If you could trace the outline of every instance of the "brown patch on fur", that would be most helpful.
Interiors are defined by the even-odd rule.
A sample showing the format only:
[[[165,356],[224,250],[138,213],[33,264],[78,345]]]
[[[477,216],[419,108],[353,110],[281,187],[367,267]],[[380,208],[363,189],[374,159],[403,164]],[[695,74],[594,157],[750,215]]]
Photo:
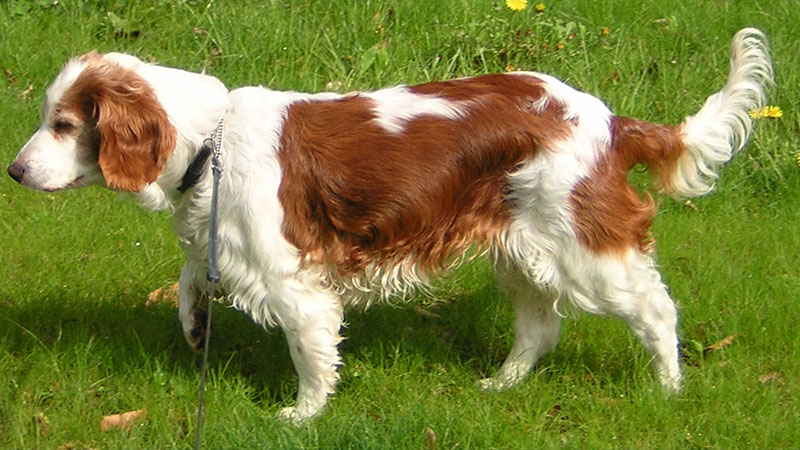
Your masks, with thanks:
[[[659,190],[665,189],[669,192],[672,169],[686,150],[681,137],[680,127],[662,125],[625,117],[615,117],[612,126],[612,134],[614,138],[614,147],[617,147],[618,151],[626,155],[627,162],[631,167],[637,163],[642,162],[647,166],[654,177],[654,189]]]
[[[571,196],[571,202],[576,220],[578,237],[585,246],[597,253],[622,252],[634,246],[644,253],[651,251],[653,243],[649,231],[656,208],[652,197],[649,193],[643,198],[627,181],[628,172],[638,163],[645,163],[655,176],[656,189],[660,189],[668,183],[668,170],[680,156],[684,149],[678,130],[674,127],[660,125],[623,117],[613,117],[611,125],[612,143],[610,149],[598,162],[591,174],[580,182],[574,189]]]
[[[437,270],[455,253],[465,251],[471,244],[497,245],[510,220],[511,206],[506,198],[507,175],[538,152],[546,142],[568,133],[556,104],[536,115],[529,106],[545,94],[540,81],[531,77],[495,75],[470,79],[431,83],[409,88],[411,92],[457,101],[465,112],[464,119],[453,120],[432,115],[421,115],[406,122],[401,133],[390,133],[376,123],[372,100],[364,96],[354,95],[331,101],[298,102],[289,107],[281,138],[279,157],[283,174],[278,196],[285,210],[284,234],[311,262],[332,264],[342,274],[354,273],[373,263],[380,265],[408,258],[428,270]]]
[[[489,74],[472,78],[441,81],[435,81],[409,87],[412,92],[425,95],[432,95],[454,101],[473,101],[479,99],[493,98],[497,100],[502,98],[525,108],[525,100],[536,101],[541,99],[545,94],[545,89],[541,80],[531,76],[523,75],[495,74]]]
[[[174,150],[178,134],[168,119],[151,86],[136,73],[104,59],[95,53],[89,53],[81,58],[88,64],[73,84],[65,92],[54,111],[80,118],[84,127],[93,130],[85,139],[90,142],[107,185],[111,188],[132,192],[137,192],[160,175],[167,160]]]

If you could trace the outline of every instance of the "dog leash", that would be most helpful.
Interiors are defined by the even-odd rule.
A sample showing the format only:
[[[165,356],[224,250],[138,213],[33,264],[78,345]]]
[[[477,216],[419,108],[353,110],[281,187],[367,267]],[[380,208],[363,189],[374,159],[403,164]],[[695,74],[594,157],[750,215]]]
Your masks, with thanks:
[[[216,294],[215,286],[219,283],[221,275],[218,265],[218,230],[217,226],[218,206],[218,188],[223,169],[221,159],[221,151],[224,117],[220,117],[213,138],[206,138],[203,142],[201,152],[211,153],[212,167],[212,194],[208,228],[209,234],[207,247],[208,253],[208,269],[207,274],[208,288],[206,293],[207,301],[206,327],[198,400],[197,425],[195,437],[194,449],[199,450],[204,416],[204,400],[211,330],[212,307]]]

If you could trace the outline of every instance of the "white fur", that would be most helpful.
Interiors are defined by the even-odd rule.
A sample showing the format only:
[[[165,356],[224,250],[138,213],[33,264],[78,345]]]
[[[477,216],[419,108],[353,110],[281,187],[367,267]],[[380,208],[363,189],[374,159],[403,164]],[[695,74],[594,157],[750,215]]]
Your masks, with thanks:
[[[79,187],[93,183],[102,182],[102,175],[97,167],[82,164],[80,150],[77,140],[71,136],[58,139],[55,134],[52,123],[48,120],[43,120],[38,130],[26,143],[20,151],[16,159],[22,163],[28,169],[22,184],[30,188],[47,191],[53,191],[73,187]],[[75,81],[86,65],[77,59],[69,62],[46,91],[46,100],[43,107],[42,112],[44,118],[49,118],[53,112],[53,108],[63,92],[67,88]]]
[[[749,138],[752,128],[748,112],[766,104],[765,85],[772,82],[772,67],[765,36],[757,29],[748,28],[740,31],[735,35],[731,47],[731,69],[727,83],[723,90],[709,97],[700,111],[695,115],[686,119],[682,125],[683,139],[688,151],[674,167],[670,192],[677,197],[697,196],[710,192],[718,175],[719,168],[730,160],[735,152],[741,149]]]
[[[414,118],[424,115],[432,115],[453,120],[457,120],[463,116],[464,110],[460,105],[431,95],[421,95],[413,93],[403,86],[399,86],[362,94],[374,101],[374,110],[377,115],[376,122],[390,133],[401,133],[406,123]]]
[[[50,125],[43,123],[39,130],[26,142],[16,159],[27,167],[26,177],[22,180],[24,185],[31,188],[46,191],[54,191],[71,187],[80,187],[91,183],[102,182],[103,178],[99,169],[82,164],[79,156],[80,150],[77,140],[72,137],[57,139]]]

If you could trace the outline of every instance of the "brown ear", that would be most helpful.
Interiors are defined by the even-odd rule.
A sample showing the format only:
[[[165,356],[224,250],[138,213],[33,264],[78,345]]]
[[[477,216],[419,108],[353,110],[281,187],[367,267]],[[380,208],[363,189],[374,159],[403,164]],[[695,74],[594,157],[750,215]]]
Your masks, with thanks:
[[[101,61],[98,65],[90,64],[75,82],[83,85],[81,90],[87,95],[84,99],[89,102],[86,107],[91,109],[91,114],[96,123],[99,140],[98,163],[108,187],[129,192],[138,192],[146,185],[153,182],[161,173],[167,160],[174,150],[176,142],[176,130],[169,121],[151,86],[135,72],[112,63]]]

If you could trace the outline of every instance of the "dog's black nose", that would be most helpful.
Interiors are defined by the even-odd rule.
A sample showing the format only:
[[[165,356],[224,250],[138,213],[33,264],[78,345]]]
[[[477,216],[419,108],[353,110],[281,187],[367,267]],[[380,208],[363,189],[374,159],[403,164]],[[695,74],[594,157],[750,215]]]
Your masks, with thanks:
[[[8,168],[8,173],[10,177],[19,183],[21,183],[25,172],[25,167],[17,162],[13,162]]]

